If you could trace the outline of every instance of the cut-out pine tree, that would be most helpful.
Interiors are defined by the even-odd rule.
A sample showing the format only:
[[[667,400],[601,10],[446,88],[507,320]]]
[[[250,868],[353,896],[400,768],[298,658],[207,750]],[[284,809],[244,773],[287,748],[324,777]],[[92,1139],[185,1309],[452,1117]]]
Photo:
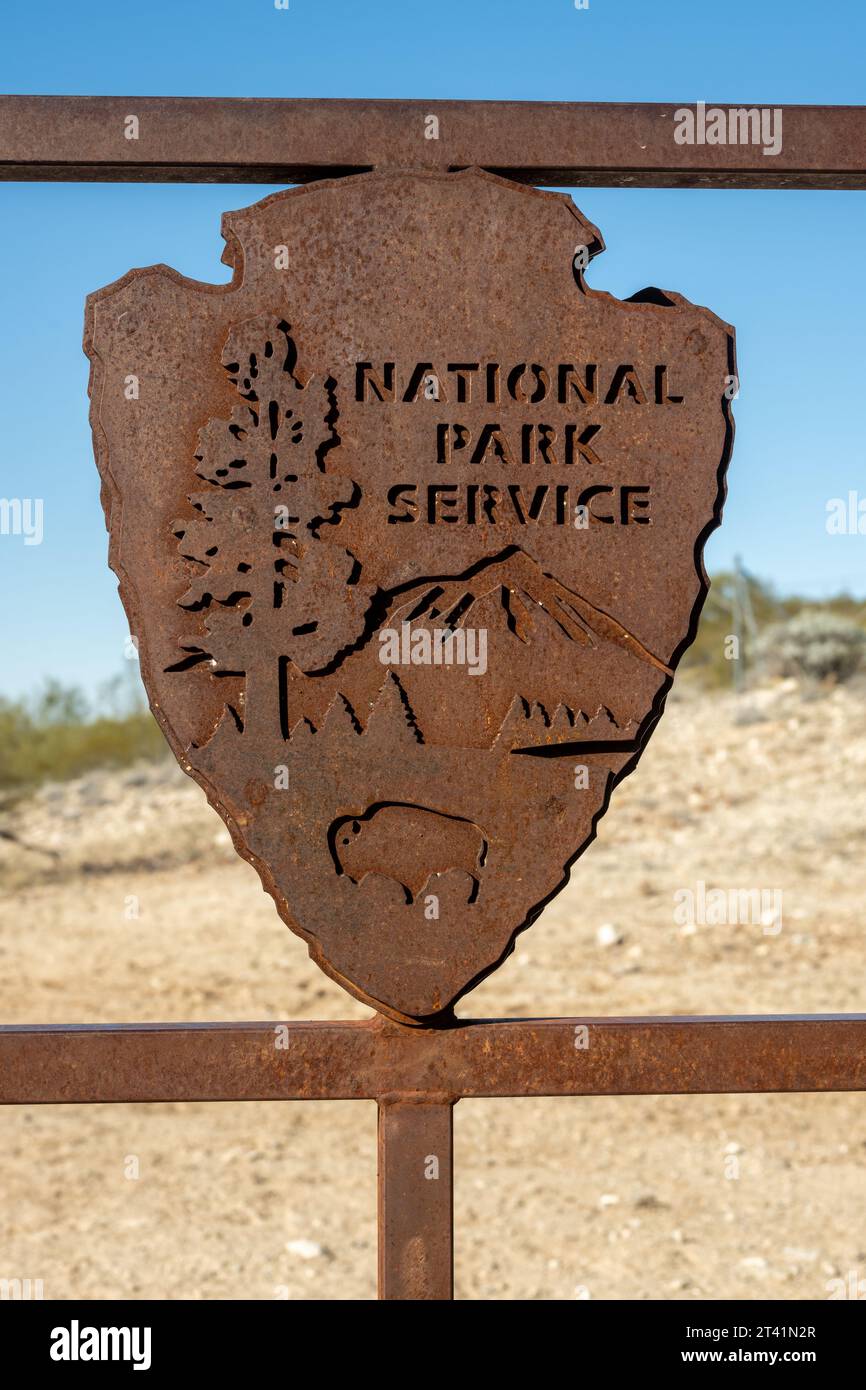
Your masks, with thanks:
[[[199,431],[195,471],[209,486],[188,496],[197,516],[173,523],[181,554],[198,569],[178,604],[190,610],[206,610],[207,655],[215,672],[245,674],[244,723],[274,727],[278,717],[281,660],[290,660],[304,673],[322,669],[361,634],[373,589],[359,582],[361,564],[337,539],[341,510],[356,505],[361,491],[351,479],[328,470],[331,452],[338,448],[336,382],[303,371],[288,323],[264,314],[231,330],[221,360],[241,400],[228,419],[212,419]]]

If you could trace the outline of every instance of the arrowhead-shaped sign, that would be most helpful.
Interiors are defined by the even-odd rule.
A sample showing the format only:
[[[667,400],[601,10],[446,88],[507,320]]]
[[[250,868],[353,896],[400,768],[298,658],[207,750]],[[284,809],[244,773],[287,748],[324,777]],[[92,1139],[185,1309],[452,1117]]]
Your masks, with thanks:
[[[701,548],[719,521],[732,434],[733,331],[707,310],[653,288],[622,302],[585,284],[582,271],[603,242],[568,199],[471,170],[457,174],[380,172],[282,192],[223,219],[231,284],[201,285],[163,266],[134,271],[89,298],[85,345],[92,362],[92,422],[112,551],[152,707],[182,767],[201,784],[290,927],[307,941],[315,961],[359,997],[403,1020],[436,1017],[499,962],[566,880],[620,778],[635,765],[694,630],[707,587]]]

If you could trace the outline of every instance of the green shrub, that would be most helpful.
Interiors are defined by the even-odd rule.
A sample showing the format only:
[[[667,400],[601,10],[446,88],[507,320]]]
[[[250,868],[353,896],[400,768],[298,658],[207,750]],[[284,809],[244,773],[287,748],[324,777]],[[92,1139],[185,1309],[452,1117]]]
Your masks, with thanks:
[[[155,759],[166,752],[165,740],[150,712],[137,701],[132,708],[93,716],[80,690],[49,682],[40,694],[31,701],[11,701],[0,698],[0,790],[7,794],[23,790],[47,780],[64,780],[82,775],[98,767],[127,765],[140,759]]]
[[[843,593],[816,604],[793,595],[779,596],[772,587],[750,575],[725,572],[714,575],[694,643],[686,652],[680,670],[692,680],[703,686],[731,688],[737,675],[742,682],[760,674],[829,675],[842,679],[858,668],[854,656],[866,627],[866,602]],[[740,654],[737,662],[725,659],[726,639],[735,634],[740,637]]]

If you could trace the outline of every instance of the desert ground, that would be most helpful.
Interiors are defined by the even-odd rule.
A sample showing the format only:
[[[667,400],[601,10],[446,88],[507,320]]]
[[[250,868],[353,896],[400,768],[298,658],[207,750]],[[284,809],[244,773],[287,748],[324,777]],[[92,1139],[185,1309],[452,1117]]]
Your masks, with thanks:
[[[786,680],[739,695],[676,691],[639,767],[618,789],[595,842],[573,869],[570,883],[525,935],[503,967],[461,1002],[463,1016],[863,1011],[866,877],[866,688],[805,688]],[[821,1095],[461,1101],[455,1111],[457,1297],[461,1299],[827,1299],[834,1279],[866,1278],[866,1098],[855,1095]],[[349,1102],[7,1108],[0,1117],[0,1277],[42,1279],[46,1299],[367,1299],[375,1297],[375,1106]],[[365,1017],[369,1013],[312,965],[303,943],[288,931],[197,786],[167,761],[45,786],[15,812],[14,831],[29,848],[0,839],[2,1023],[36,1023]],[[701,881],[709,887],[781,889],[782,926],[689,924],[674,920],[674,894]]]

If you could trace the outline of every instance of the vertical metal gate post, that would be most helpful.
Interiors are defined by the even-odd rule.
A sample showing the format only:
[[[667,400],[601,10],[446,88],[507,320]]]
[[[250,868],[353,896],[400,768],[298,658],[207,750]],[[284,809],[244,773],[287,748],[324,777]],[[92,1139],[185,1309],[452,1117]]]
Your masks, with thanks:
[[[390,1300],[451,1300],[453,1293],[453,1100],[422,1093],[383,1096],[378,1102],[378,1261],[380,1298]]]

